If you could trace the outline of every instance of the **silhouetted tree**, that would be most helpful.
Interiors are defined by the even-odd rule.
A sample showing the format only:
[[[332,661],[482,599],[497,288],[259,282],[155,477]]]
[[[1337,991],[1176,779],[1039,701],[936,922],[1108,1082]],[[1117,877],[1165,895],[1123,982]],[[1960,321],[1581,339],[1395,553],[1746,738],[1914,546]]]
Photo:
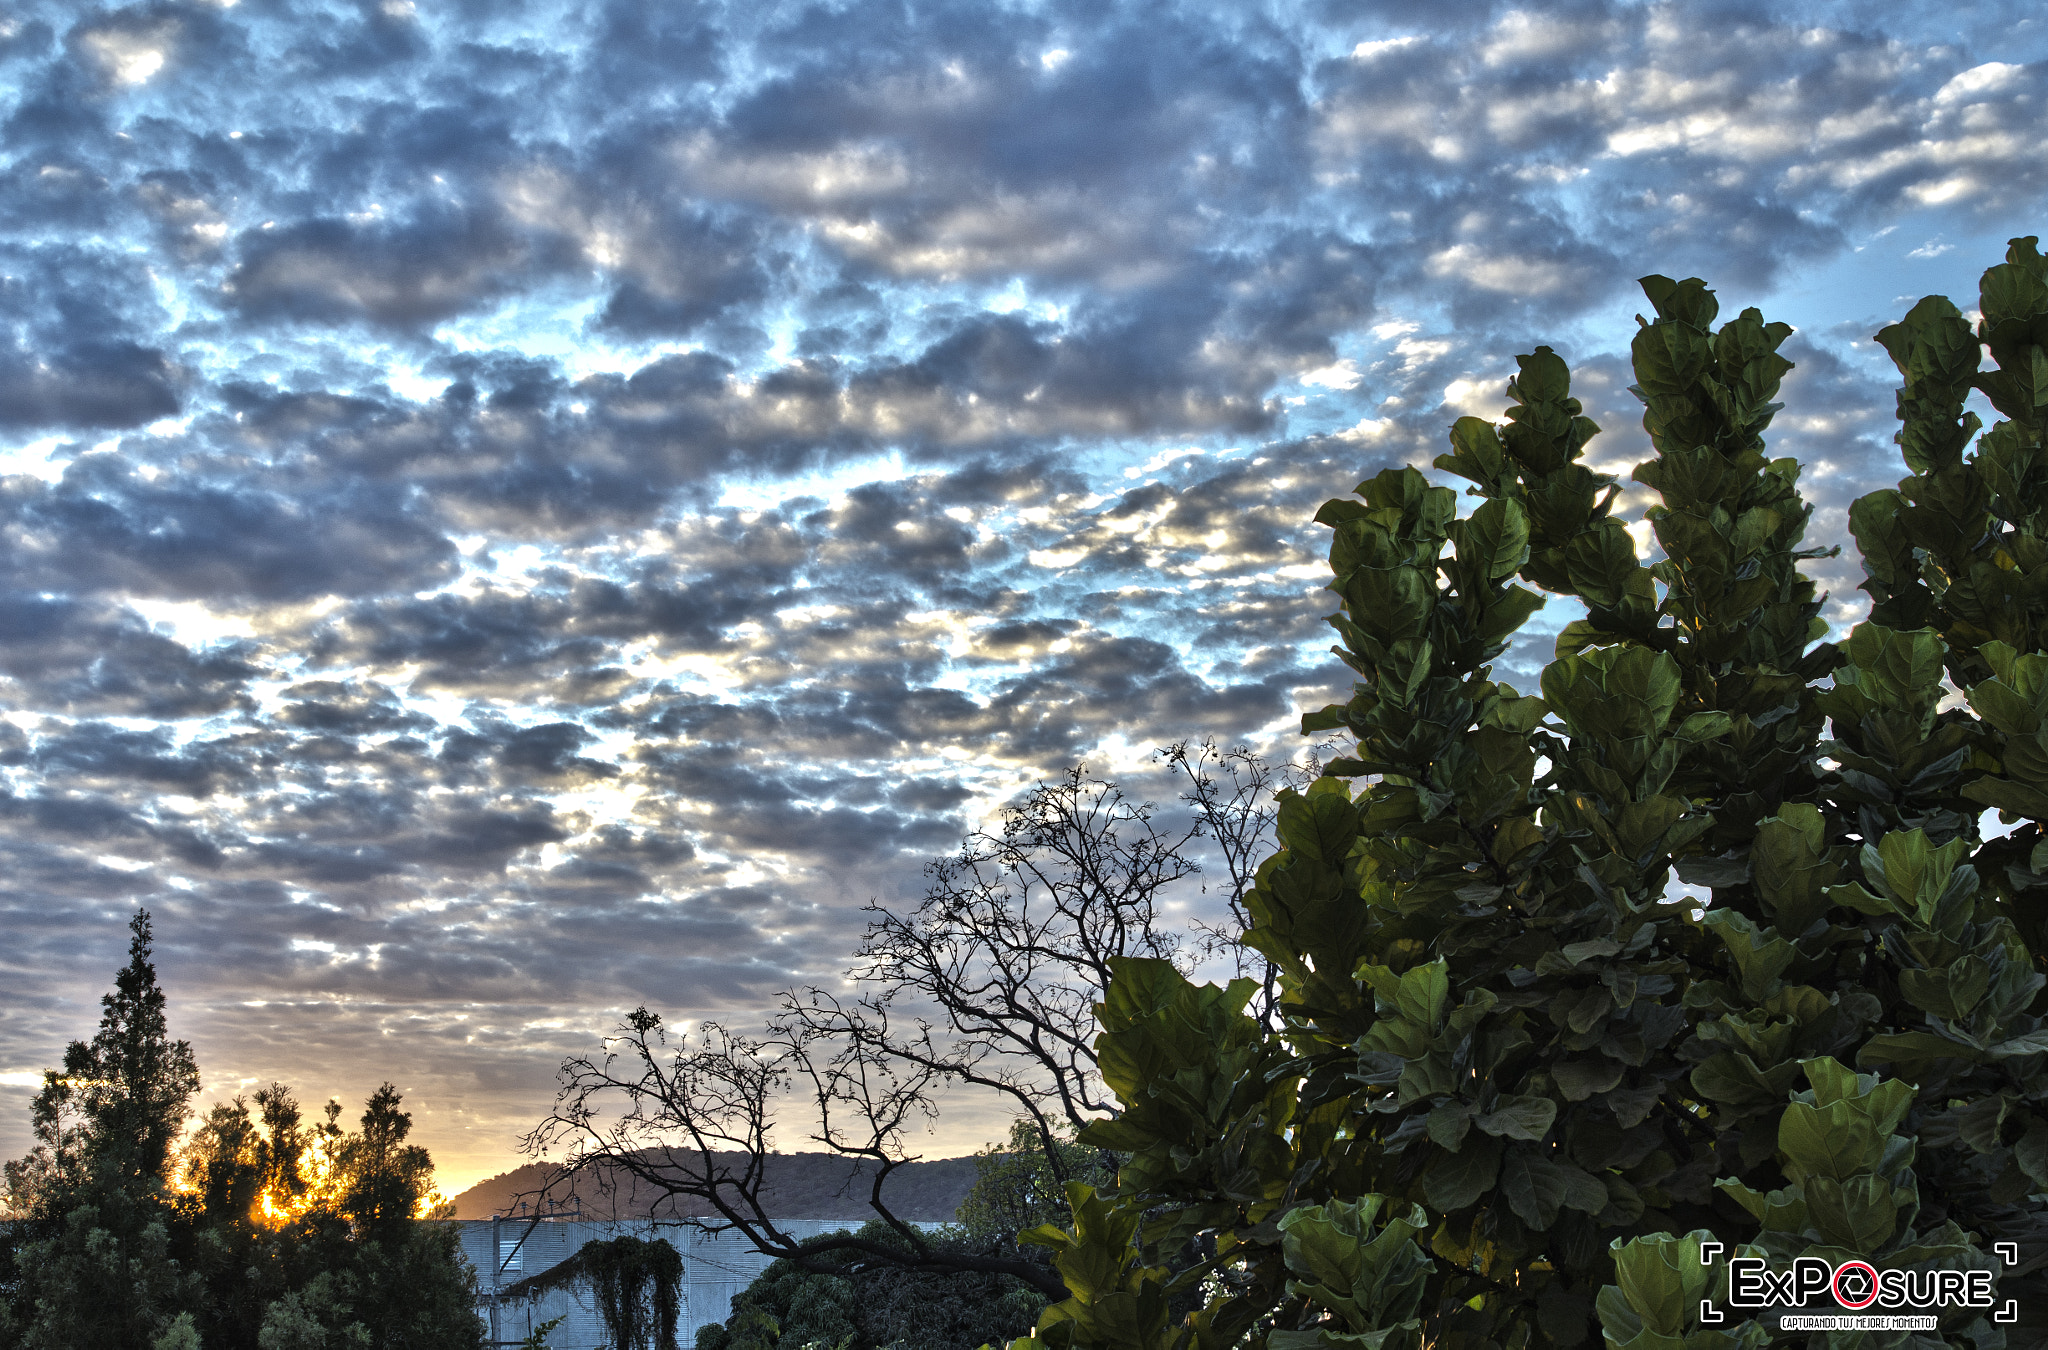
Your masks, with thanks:
[[[191,1327],[179,1314],[195,1295],[196,1281],[171,1253],[170,1208],[165,1190],[167,1163],[199,1080],[189,1044],[169,1039],[164,996],[153,969],[151,919],[145,908],[131,919],[129,961],[102,1002],[101,1026],[91,1041],[68,1045],[61,1070],[48,1071],[32,1103],[33,1151],[5,1167],[9,1209],[18,1217],[1,1335],[38,1350],[98,1345],[149,1345],[168,1335],[174,1345]]]
[[[307,1130],[289,1089],[276,1083],[256,1094],[260,1123],[241,1098],[214,1108],[187,1154],[194,1259],[207,1276],[208,1296],[198,1311],[206,1347],[299,1350],[358,1344],[397,1346],[480,1346],[485,1327],[474,1311],[476,1280],[451,1225],[426,1222],[434,1207],[431,1158],[424,1148],[406,1142],[412,1122],[395,1087],[387,1082],[370,1095],[355,1133],[342,1130],[340,1102],[328,1102],[324,1121]]]
[[[946,1085],[972,1085],[1006,1095],[1031,1124],[1049,1176],[1063,1183],[1071,1168],[1060,1138],[1108,1111],[1093,1047],[1093,1012],[1114,961],[1143,956],[1191,969],[1196,956],[1162,920],[1166,894],[1199,873],[1205,847],[1222,857],[1225,905],[1237,907],[1269,828],[1274,772],[1248,752],[1182,745],[1160,755],[1186,782],[1190,819],[1168,829],[1151,806],[1078,769],[1039,785],[1003,813],[998,829],[971,833],[956,856],[932,862],[924,900],[907,915],[877,905],[850,972],[859,992],[848,998],[814,988],[786,993],[760,1035],[708,1023],[672,1044],[660,1014],[638,1008],[597,1055],[565,1060],[556,1108],[524,1141],[529,1153],[566,1155],[550,1190],[632,1181],[665,1199],[656,1212],[742,1233],[758,1250],[816,1271],[825,1252],[852,1253],[854,1266],[1011,1276],[1052,1298],[1065,1292],[1046,1264],[1017,1252],[935,1244],[892,1211],[882,1196],[889,1173],[904,1162],[903,1128],[934,1113],[937,1094]],[[778,1227],[763,1200],[774,1127],[792,1097],[810,1104],[816,1142],[866,1167],[870,1206],[895,1240],[885,1243],[859,1233],[801,1243]]]
[[[0,1347],[34,1350],[340,1350],[344,1347],[477,1347],[484,1330],[474,1311],[475,1283],[452,1226],[419,1222],[431,1201],[431,1160],[424,1149],[405,1142],[411,1123],[390,1083],[371,1096],[356,1134],[341,1129],[339,1102],[329,1102],[325,1123],[307,1129],[289,1088],[275,1083],[255,1093],[256,1115],[242,1096],[211,1108],[178,1159],[171,1156],[199,1078],[188,1044],[171,1040],[152,962],[150,915],[141,910],[131,924],[130,961],[104,1000],[100,1030],[92,1041],[73,1043],[33,1101],[34,1150],[5,1168],[10,1225],[0,1244]]]

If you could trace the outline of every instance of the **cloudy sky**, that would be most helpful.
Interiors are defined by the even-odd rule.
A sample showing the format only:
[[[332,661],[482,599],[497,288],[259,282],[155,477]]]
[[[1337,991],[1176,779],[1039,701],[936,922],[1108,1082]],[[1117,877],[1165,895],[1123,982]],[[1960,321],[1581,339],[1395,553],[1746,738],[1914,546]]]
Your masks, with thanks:
[[[1926,291],[1969,298],[2009,235],[2048,231],[2048,33],[2023,4],[1068,4],[938,0],[806,5],[510,0],[233,0],[85,11],[73,0],[17,0],[0,21],[0,1157],[22,1152],[35,1073],[93,1027],[136,904],[155,911],[175,1030],[195,1043],[211,1097],[279,1076],[314,1100],[398,1081],[451,1188],[500,1169],[549,1099],[554,1065],[634,1005],[746,1020],[783,988],[843,969],[868,899],[914,900],[922,864],[1025,785],[1074,762],[1136,774],[1155,745],[1206,735],[1295,751],[1295,717],[1346,687],[1325,635],[1317,503],[1390,464],[1428,464],[1456,414],[1497,414],[1514,353],[1555,344],[1606,432],[1595,458],[1624,472],[1644,451],[1623,362],[1642,273],[1693,274],[1799,328],[1776,445],[1805,459],[1826,543],[1851,497],[1894,477],[1889,369],[1868,336]],[[1837,623],[1858,617],[1854,557],[1821,565]],[[1001,1128],[963,1109],[925,1147],[963,1152]]]

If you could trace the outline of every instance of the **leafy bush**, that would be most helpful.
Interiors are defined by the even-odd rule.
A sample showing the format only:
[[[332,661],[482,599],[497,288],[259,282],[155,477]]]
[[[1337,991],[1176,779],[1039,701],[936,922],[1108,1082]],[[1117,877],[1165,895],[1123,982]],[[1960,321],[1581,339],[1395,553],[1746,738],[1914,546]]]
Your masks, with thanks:
[[[808,1258],[817,1269],[806,1270],[791,1260],[776,1260],[736,1297],[725,1324],[700,1329],[695,1350],[795,1350],[812,1344],[849,1350],[971,1350],[990,1342],[1000,1343],[1025,1331],[1045,1304],[1044,1296],[1011,1277],[974,1272],[922,1271],[864,1260],[858,1252],[837,1248]],[[965,1230],[956,1228],[929,1235],[927,1240],[946,1250],[981,1250]],[[861,1227],[858,1235],[878,1243],[903,1243],[901,1236],[877,1220]]]
[[[1793,461],[1764,454],[1790,329],[1750,309],[1724,325],[1702,281],[1643,280],[1656,316],[1636,333],[1632,355],[1654,456],[1636,468],[1661,558],[1646,565],[1613,507],[1621,484],[1582,462],[1595,433],[1549,348],[1521,358],[1505,425],[1460,418],[1438,467],[1474,483],[1471,514],[1413,469],[1385,470],[1316,516],[1331,529],[1340,654],[1360,675],[1351,700],[1304,718],[1304,730],[1350,733],[1358,750],[1280,806],[1280,851],[1258,870],[1244,941],[1279,967],[1285,1028],[1274,1035],[1246,1012],[1251,982],[1195,987],[1163,961],[1119,960],[1101,1010],[1100,1068],[1122,1107],[1081,1139],[1131,1155],[1109,1194],[1073,1187],[1073,1229],[1038,1229],[1075,1297],[1048,1309],[1023,1347],[1362,1346],[1579,1346],[1599,1333],[1627,1350],[1753,1346],[1773,1333],[1758,1321],[1702,1326],[1699,1300],[1725,1292],[1725,1260],[1702,1267],[1694,1240],[1706,1234],[1782,1260],[1806,1254],[1910,1268],[1996,1268],[2026,1317],[2048,1306],[2048,1038],[2040,970],[2048,869],[2048,270],[2029,237],[1984,275],[1978,328],[1935,296],[1877,336],[1905,377],[1898,404],[1907,478],[1851,508],[1875,609],[1844,643],[1829,643],[1800,545],[1809,516]],[[1491,664],[1544,600],[1541,591],[1582,602],[1531,694],[1491,679]],[[1946,1310],[1940,1336],[1990,1348],[2005,1339],[1976,1309]],[[1975,389],[2005,418],[1984,436],[1962,403]],[[1168,1297],[1193,1288],[1203,1308],[1173,1319]],[[1829,1332],[1814,1344],[1862,1345],[1861,1332]],[[1986,838],[1978,821],[1989,806],[2008,830]],[[1667,894],[1674,873],[1712,899]],[[1993,1259],[1998,1241],[2019,1243],[2017,1266]],[[1192,1239],[1206,1260],[1174,1261]]]

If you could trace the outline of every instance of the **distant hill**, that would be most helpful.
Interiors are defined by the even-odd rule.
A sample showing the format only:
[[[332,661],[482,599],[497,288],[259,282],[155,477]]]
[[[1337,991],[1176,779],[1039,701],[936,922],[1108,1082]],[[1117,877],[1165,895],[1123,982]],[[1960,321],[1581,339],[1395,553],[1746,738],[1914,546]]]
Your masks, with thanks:
[[[766,1159],[763,1199],[765,1210],[777,1219],[842,1219],[859,1223],[875,1216],[868,1204],[874,1165],[827,1153],[774,1154]],[[910,1162],[893,1171],[884,1185],[884,1200],[898,1217],[908,1220],[950,1221],[976,1179],[973,1157]],[[578,1177],[575,1193],[557,1188],[550,1199],[571,1201],[582,1217],[590,1220],[707,1216],[713,1211],[700,1201],[672,1199],[623,1175],[609,1191],[593,1176]],[[557,1169],[553,1163],[535,1162],[485,1180],[453,1197],[457,1219],[489,1219],[495,1214],[529,1213],[533,1196]],[[743,1154],[728,1156],[735,1171],[744,1163]]]

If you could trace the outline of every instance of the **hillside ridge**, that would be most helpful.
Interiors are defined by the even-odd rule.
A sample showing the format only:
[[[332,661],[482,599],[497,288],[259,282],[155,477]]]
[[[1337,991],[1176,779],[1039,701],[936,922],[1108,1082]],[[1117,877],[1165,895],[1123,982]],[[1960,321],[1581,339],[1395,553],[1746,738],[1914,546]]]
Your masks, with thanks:
[[[869,1203],[874,1164],[829,1153],[771,1154],[764,1162],[763,1208],[776,1219],[841,1219],[859,1223],[875,1217]],[[974,1156],[905,1163],[893,1171],[884,1185],[883,1197],[897,1217],[920,1221],[950,1221],[976,1179]],[[700,1200],[669,1197],[616,1171],[614,1186],[588,1175],[578,1178],[573,1192],[557,1190],[551,1198],[559,1209],[572,1209],[586,1220],[705,1217],[714,1212]],[[538,1160],[481,1181],[453,1197],[455,1219],[487,1219],[500,1214],[528,1214],[533,1198],[560,1165]],[[716,1155],[736,1169],[744,1165],[745,1154]]]

